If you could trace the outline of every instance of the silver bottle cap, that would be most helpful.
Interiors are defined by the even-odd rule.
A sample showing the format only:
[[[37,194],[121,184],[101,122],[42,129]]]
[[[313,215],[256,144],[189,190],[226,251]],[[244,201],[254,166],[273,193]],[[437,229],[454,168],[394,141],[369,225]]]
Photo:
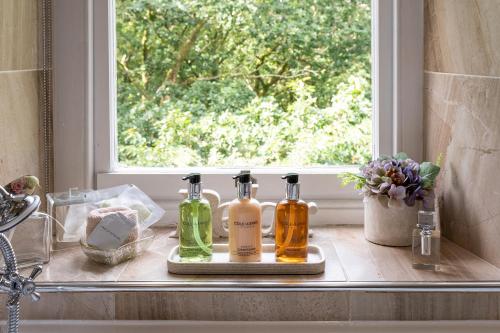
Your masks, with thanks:
[[[300,192],[300,183],[287,183],[286,188],[286,199],[288,200],[292,200],[296,201],[299,200]]]

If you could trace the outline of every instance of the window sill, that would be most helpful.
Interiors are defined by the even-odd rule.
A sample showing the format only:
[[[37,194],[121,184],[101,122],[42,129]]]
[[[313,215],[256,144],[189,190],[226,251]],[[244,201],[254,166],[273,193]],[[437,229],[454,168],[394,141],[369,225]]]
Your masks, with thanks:
[[[187,169],[177,169],[143,168],[145,169],[120,169],[114,172],[97,174],[97,188],[104,188],[127,184],[133,184],[137,186],[167,211],[161,222],[161,226],[177,224],[178,214],[178,205],[182,197],[178,193],[180,189],[186,188],[186,183],[180,179],[188,173],[195,171],[202,173],[203,188],[217,191],[221,198],[221,202],[230,201],[237,195],[231,176],[238,173],[240,169],[205,168]],[[358,166],[346,167],[318,168],[292,169],[300,174],[301,190],[301,198],[307,201],[313,201],[317,204],[319,209],[316,215],[311,216],[311,225],[350,224],[361,224],[363,220],[363,209],[362,196],[351,186],[341,186],[341,180],[336,176],[343,172],[358,172]],[[282,168],[263,168],[261,169],[252,169],[252,173],[258,179],[259,187],[257,194],[257,199],[262,202],[278,202],[284,197],[285,185],[280,176],[293,170]],[[264,216],[264,219],[273,218]]]

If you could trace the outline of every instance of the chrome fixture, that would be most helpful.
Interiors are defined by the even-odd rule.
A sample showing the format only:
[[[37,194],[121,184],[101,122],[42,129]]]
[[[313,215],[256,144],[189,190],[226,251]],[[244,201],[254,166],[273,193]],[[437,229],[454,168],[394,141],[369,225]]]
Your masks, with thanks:
[[[28,278],[23,277],[18,273],[16,257],[11,244],[5,232],[13,228],[18,224],[25,220],[33,213],[37,210],[40,204],[40,198],[35,195],[31,196],[22,194],[14,195],[10,193],[0,186],[0,249],[3,255],[5,263],[4,271],[0,278],[0,290],[6,291],[9,297],[7,302],[8,316],[8,333],[17,333],[19,324],[20,300],[22,296],[30,295],[33,301],[38,301],[41,297],[36,291],[36,286],[33,281],[42,271],[42,266],[36,266]]]

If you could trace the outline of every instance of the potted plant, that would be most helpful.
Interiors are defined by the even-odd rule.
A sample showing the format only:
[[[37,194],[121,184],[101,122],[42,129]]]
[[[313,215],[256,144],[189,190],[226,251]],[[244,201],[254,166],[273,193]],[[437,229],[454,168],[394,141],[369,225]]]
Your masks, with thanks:
[[[439,166],[430,162],[424,162],[420,164],[411,159],[404,153],[399,153],[392,157],[382,156],[361,167],[359,173],[345,173],[341,175],[344,184],[355,183],[355,188],[362,191],[364,195],[364,231],[366,239],[377,244],[392,246],[409,246],[412,242],[412,230],[417,223],[418,209],[432,209],[434,200],[434,187],[436,178],[440,170]]]

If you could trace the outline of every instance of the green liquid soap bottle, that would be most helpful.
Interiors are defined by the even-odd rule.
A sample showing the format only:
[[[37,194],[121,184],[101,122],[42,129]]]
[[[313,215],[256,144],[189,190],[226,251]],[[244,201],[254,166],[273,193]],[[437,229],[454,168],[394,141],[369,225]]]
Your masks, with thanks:
[[[179,244],[179,254],[182,262],[187,262],[211,261],[212,253],[212,214],[210,205],[208,201],[201,196],[201,177],[199,173],[193,173],[181,178],[184,180],[189,180],[188,198],[181,202],[179,209],[180,213]]]

